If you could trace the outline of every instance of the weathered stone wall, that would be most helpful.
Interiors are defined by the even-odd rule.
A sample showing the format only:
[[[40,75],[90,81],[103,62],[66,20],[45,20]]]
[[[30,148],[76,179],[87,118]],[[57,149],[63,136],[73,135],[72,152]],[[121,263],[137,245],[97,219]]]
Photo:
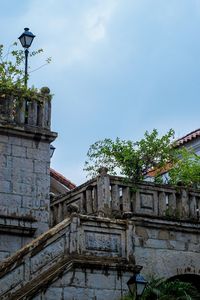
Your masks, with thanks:
[[[74,215],[60,223],[36,239],[6,260],[0,266],[0,299],[5,300],[15,300],[27,297],[27,299],[57,299],[80,300],[84,299],[91,300],[118,300],[127,290],[126,282],[134,272],[139,270],[143,267],[142,272],[148,280],[150,275],[168,278],[183,274],[200,274],[199,246],[200,238],[200,224],[196,222],[177,221],[158,218],[135,216],[128,220],[116,220],[107,218],[74,214]]]
[[[142,182],[137,185],[137,188],[133,187],[132,183],[124,180],[123,178],[110,176],[105,172],[94,179],[76,188],[62,197],[58,197],[51,203],[53,224],[55,224],[70,214],[70,210],[73,205],[77,207],[82,213],[86,214],[103,215],[109,218],[128,219],[133,228],[131,240],[131,232],[129,235],[129,255],[135,258],[137,264],[142,265],[146,275],[154,274],[168,278],[174,276],[187,273],[196,274],[200,274],[200,261],[198,258],[200,251],[200,230],[199,208],[200,206],[200,190],[188,189],[166,185],[159,185],[150,183]]]
[[[0,260],[8,256],[23,246],[23,245],[49,228],[49,211],[50,201],[49,197],[50,181],[49,169],[50,161],[50,143],[56,138],[57,134],[50,131],[51,107],[50,97],[48,88],[43,88],[38,96],[38,101],[34,100],[31,102],[22,101],[21,105],[12,97],[0,95],[1,104],[0,105],[0,235]]]
[[[127,294],[127,282],[130,278],[131,274],[132,273],[128,272],[119,275],[116,270],[107,270],[83,269],[77,268],[65,274],[59,279],[52,283],[50,287],[40,292],[40,293],[31,299],[36,300],[61,300],[65,299],[70,300],[120,300],[123,296]]]
[[[50,185],[49,166],[50,162],[49,151],[49,142],[34,140],[32,135],[30,139],[19,135],[0,135],[0,217],[1,231],[3,231],[0,241],[0,255],[2,258],[8,256],[15,251],[23,246],[30,238],[27,236],[37,236],[48,229],[49,215],[49,189]],[[8,231],[12,236],[6,234]]]
[[[33,298],[37,294],[45,299],[62,299],[63,294],[68,299],[85,299],[90,300],[94,299],[101,300],[104,290],[104,300],[109,300],[112,294],[116,300],[128,289],[126,283],[134,271],[142,269],[140,266],[136,266],[134,260],[129,260],[131,250],[129,246],[131,237],[133,233],[132,225],[127,223],[127,221],[113,220],[102,218],[75,215],[65,220],[30,243],[3,262],[0,266],[0,298],[3,300],[10,299]]]
[[[143,272],[146,276],[153,275],[169,278],[177,275],[188,274],[200,274],[200,224],[187,222],[163,220],[156,219],[152,220],[147,218],[138,218],[135,221],[134,246],[134,252],[136,263],[143,266]]]

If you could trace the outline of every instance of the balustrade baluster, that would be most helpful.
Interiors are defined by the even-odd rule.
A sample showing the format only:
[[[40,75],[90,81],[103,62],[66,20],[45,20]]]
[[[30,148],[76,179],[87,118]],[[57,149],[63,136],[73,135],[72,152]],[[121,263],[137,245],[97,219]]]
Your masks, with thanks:
[[[197,206],[196,210],[197,220],[199,220],[200,218],[200,197],[196,197]]]
[[[112,210],[115,211],[120,211],[120,204],[119,191],[119,187],[116,183],[115,185],[112,185],[111,188],[111,200]]]
[[[94,213],[97,212],[98,207],[97,198],[97,189],[96,185],[93,189],[92,194],[93,192],[93,211]]]
[[[48,113],[49,107],[48,102],[49,102],[47,99],[46,102],[45,100],[43,104],[44,110],[44,122],[43,120],[44,124],[44,128],[48,129],[49,128],[48,121],[49,114]]]
[[[38,114],[37,116],[38,126],[43,127],[44,127],[44,108],[43,104],[38,104],[37,114]]]
[[[166,201],[166,197],[168,197],[168,195],[164,192],[160,192],[158,198],[159,203],[158,204],[158,208],[159,216],[164,216],[166,215],[167,205]]]
[[[50,228],[53,227],[53,223],[54,211],[54,207],[50,207],[50,212],[49,216],[50,214],[49,224]]]
[[[111,210],[110,191],[110,178],[108,174],[107,173],[107,169],[105,168],[101,168],[99,172],[100,172],[100,174],[97,178],[97,195],[98,207],[98,211],[99,215],[107,216],[111,214]]]
[[[63,219],[63,206],[61,201],[58,205],[58,220],[60,223]]]
[[[136,190],[135,199],[135,213],[140,213],[141,207],[140,198],[140,194],[139,190]]]
[[[37,125],[37,105],[38,105],[36,101],[35,102],[34,100],[30,102],[28,106],[28,125],[34,126]]]
[[[130,191],[130,205],[131,211],[135,213],[136,211],[136,192],[137,191],[134,190]]]
[[[176,208],[177,210],[176,201],[176,194],[174,193],[170,193],[168,199],[168,210],[167,214],[170,216],[176,216]]]
[[[183,219],[187,219],[189,216],[190,210],[189,205],[189,201],[188,192],[184,189],[182,189],[181,192],[181,216]]]
[[[49,100],[47,100],[48,108],[47,124],[47,128],[50,129],[51,127],[51,101]]]
[[[65,219],[69,214],[67,208],[66,202],[63,201],[62,207],[63,213],[63,219]]]
[[[13,123],[16,113],[14,105],[15,104],[15,100],[13,96],[9,96],[11,97],[3,98],[5,97],[0,97],[0,121],[11,123]]]
[[[123,208],[123,212],[129,212],[131,211],[130,202],[130,188],[128,187],[123,187],[122,190],[122,200]]]
[[[86,192],[82,192],[81,195],[80,200],[80,204],[81,208],[80,212],[84,214],[86,213]]]
[[[25,120],[26,106],[26,101],[23,100],[22,103],[19,103],[19,101],[16,105],[16,114],[15,119],[16,123],[20,124],[18,125],[25,124]]]
[[[53,210],[53,226],[57,224],[58,224],[59,220],[58,219],[58,205],[54,205]]]
[[[197,201],[196,196],[192,195],[194,196],[191,196],[189,204],[190,216],[192,219],[197,219]]]
[[[87,214],[92,214],[93,212],[93,204],[92,193],[92,189],[90,188],[86,190],[86,210]]]

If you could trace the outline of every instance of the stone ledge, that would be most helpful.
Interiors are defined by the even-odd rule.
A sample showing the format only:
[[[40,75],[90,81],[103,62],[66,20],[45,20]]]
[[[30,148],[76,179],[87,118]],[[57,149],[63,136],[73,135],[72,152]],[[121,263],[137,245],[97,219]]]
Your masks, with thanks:
[[[197,222],[193,221],[194,222],[189,221],[164,219],[162,218],[153,218],[150,216],[142,216],[136,215],[132,217],[129,220],[134,222],[135,225],[139,225],[140,226],[154,228],[159,229],[164,228],[168,230],[174,231],[178,231],[190,233],[198,233],[199,235],[200,227],[200,222]]]
[[[53,142],[56,138],[57,137],[57,133],[46,129],[42,129],[41,127],[31,126],[26,125],[21,127],[13,125],[4,125],[0,124],[0,133],[5,135],[8,136],[18,136],[20,135],[22,137],[33,140],[41,140],[49,142]]]
[[[7,216],[0,216],[0,232],[4,232],[7,234],[16,234],[26,236],[33,236],[37,228],[37,225],[35,221],[33,220],[28,219],[24,218],[19,218],[21,217],[16,218]]]

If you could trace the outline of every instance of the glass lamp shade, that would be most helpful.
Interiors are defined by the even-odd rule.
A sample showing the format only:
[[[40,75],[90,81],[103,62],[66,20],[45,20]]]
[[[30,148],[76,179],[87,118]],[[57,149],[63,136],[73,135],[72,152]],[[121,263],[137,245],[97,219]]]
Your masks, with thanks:
[[[30,47],[32,43],[34,38],[35,38],[35,35],[29,31],[29,28],[24,28],[24,31],[18,39],[19,39],[23,48],[28,48]]]
[[[137,296],[141,296],[142,295],[147,284],[147,282],[141,274],[137,274],[136,277],[136,285],[137,289],[136,287],[137,292]]]
[[[134,275],[129,279],[127,283],[129,290],[131,294],[131,295],[135,295],[136,294],[137,296],[141,296],[142,295],[147,284],[147,282],[141,274],[136,274]]]

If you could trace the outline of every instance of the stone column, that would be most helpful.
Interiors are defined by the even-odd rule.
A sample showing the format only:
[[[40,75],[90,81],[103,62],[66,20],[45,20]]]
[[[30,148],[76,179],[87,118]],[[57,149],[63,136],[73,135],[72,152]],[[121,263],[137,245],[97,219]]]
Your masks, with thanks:
[[[104,167],[101,167],[99,170],[99,175],[97,178],[97,211],[98,215],[103,216],[110,216],[111,214],[111,203],[110,184],[110,178],[108,174],[107,175],[108,169]]]

